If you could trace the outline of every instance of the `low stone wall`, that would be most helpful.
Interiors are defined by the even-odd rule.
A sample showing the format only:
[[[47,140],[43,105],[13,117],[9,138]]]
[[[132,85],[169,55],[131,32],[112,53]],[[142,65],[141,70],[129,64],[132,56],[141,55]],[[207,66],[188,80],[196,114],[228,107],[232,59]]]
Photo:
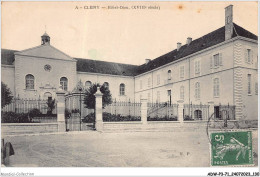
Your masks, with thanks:
[[[258,128],[258,120],[231,120],[227,122],[227,128],[230,129],[241,129],[254,128]],[[224,121],[222,120],[218,121],[211,122],[210,121],[209,126],[211,129],[215,129],[224,128]]]
[[[223,120],[221,121],[216,121],[212,122],[204,121],[182,121],[184,122],[176,121],[147,121],[147,123],[141,122],[103,122],[103,131],[112,131],[110,132],[117,131],[195,131],[206,130],[206,127],[209,126],[208,128],[211,129],[223,129],[224,127],[224,122]],[[230,129],[242,129],[253,128],[257,128],[258,123],[257,120],[248,121],[244,121],[230,120],[227,124],[227,128]]]
[[[103,131],[107,131],[124,130],[134,130],[132,131],[140,130],[144,127],[143,126],[142,122],[138,121],[140,122],[134,122],[131,121],[127,122],[103,122]]]
[[[58,132],[58,124],[56,123],[2,123],[1,126],[1,131],[2,135],[11,135],[28,134],[41,133]]]
[[[197,130],[202,127],[204,127],[208,124],[207,123],[206,121],[191,121],[187,122],[173,121],[147,121],[147,123],[139,122],[104,122],[103,125],[103,131],[183,131],[181,130],[193,131]]]

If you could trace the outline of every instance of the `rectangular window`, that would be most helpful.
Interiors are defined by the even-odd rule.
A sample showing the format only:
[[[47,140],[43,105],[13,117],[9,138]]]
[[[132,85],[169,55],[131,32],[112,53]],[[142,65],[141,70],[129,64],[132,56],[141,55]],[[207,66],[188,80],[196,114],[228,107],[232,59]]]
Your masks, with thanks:
[[[200,61],[198,60],[199,61],[195,61],[195,74],[200,74]]]
[[[148,87],[151,87],[151,80],[152,79],[148,78]]]
[[[250,63],[251,63],[251,49],[247,49],[247,62]]]
[[[248,94],[251,95],[251,74],[249,74],[247,75],[248,81]]]
[[[140,80],[140,89],[142,89],[142,80]]]
[[[170,105],[171,103],[171,90],[167,90],[168,97],[168,101]]]
[[[214,65],[215,67],[219,66],[219,54],[215,54],[213,57],[214,61]]]
[[[157,101],[159,104],[160,100],[160,91],[157,91]]]
[[[214,109],[215,117],[219,119],[220,117],[220,107],[218,106],[214,106]]]
[[[200,84],[198,81],[195,85],[195,99],[200,99]]]
[[[168,96],[171,96],[171,90],[167,90]]]
[[[214,97],[219,97],[219,78],[215,78],[213,82],[214,87],[213,85],[214,94]]]
[[[184,100],[184,86],[181,86],[180,89],[180,99],[183,100]]]
[[[256,81],[255,86],[255,94],[258,95],[258,83]]]
[[[160,83],[160,75],[157,75],[157,85],[161,84]]]
[[[180,78],[184,78],[184,66],[180,66]]]
[[[148,102],[151,102],[151,98],[150,93],[148,93],[147,98]]]

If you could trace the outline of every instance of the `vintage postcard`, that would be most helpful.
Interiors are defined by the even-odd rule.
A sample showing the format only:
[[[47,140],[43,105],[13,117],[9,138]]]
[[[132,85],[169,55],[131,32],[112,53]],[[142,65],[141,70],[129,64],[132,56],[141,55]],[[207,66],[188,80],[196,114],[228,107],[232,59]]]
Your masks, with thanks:
[[[85,167],[89,169],[93,167],[208,167],[207,172],[188,172],[183,168],[179,172],[183,175],[236,175],[255,176],[259,175],[258,164],[258,1],[191,2],[135,1],[109,1],[35,2],[16,2],[4,1],[1,5],[1,131],[1,162],[3,171],[2,175],[10,175],[11,167]],[[51,172],[47,170],[38,173],[19,171],[18,175],[43,175]],[[72,174],[64,168],[63,175]],[[240,171],[235,167],[245,167],[244,171]],[[217,170],[213,167],[224,167]],[[96,170],[94,174],[100,173]]]

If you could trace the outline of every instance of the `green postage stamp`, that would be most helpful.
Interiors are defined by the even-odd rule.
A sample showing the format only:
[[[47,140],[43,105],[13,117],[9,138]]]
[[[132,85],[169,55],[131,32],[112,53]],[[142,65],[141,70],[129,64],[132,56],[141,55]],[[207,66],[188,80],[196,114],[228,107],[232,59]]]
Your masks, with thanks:
[[[211,133],[211,165],[214,166],[225,166],[232,165],[230,166],[243,165],[252,165],[253,163],[252,148],[252,132],[250,131],[242,131],[238,132],[234,131],[235,132],[221,132]]]

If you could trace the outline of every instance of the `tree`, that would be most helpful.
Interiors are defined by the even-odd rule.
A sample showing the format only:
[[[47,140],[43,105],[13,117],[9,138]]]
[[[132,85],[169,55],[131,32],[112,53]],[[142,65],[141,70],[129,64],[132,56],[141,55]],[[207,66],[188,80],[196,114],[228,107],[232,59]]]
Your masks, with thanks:
[[[90,109],[94,109],[95,107],[95,96],[94,94],[96,93],[98,85],[100,88],[100,91],[103,94],[102,99],[102,106],[103,108],[107,105],[112,103],[112,98],[109,88],[103,84],[101,87],[100,86],[100,84],[93,84],[89,87],[90,88],[86,90],[84,100],[85,107]]]
[[[51,115],[53,110],[55,107],[55,99],[49,98],[47,102],[48,110],[47,111],[47,115]]]
[[[12,92],[10,90],[7,86],[7,85],[2,82],[1,83],[1,108],[2,108],[6,105],[10,104],[12,100],[13,96],[12,97]]]

